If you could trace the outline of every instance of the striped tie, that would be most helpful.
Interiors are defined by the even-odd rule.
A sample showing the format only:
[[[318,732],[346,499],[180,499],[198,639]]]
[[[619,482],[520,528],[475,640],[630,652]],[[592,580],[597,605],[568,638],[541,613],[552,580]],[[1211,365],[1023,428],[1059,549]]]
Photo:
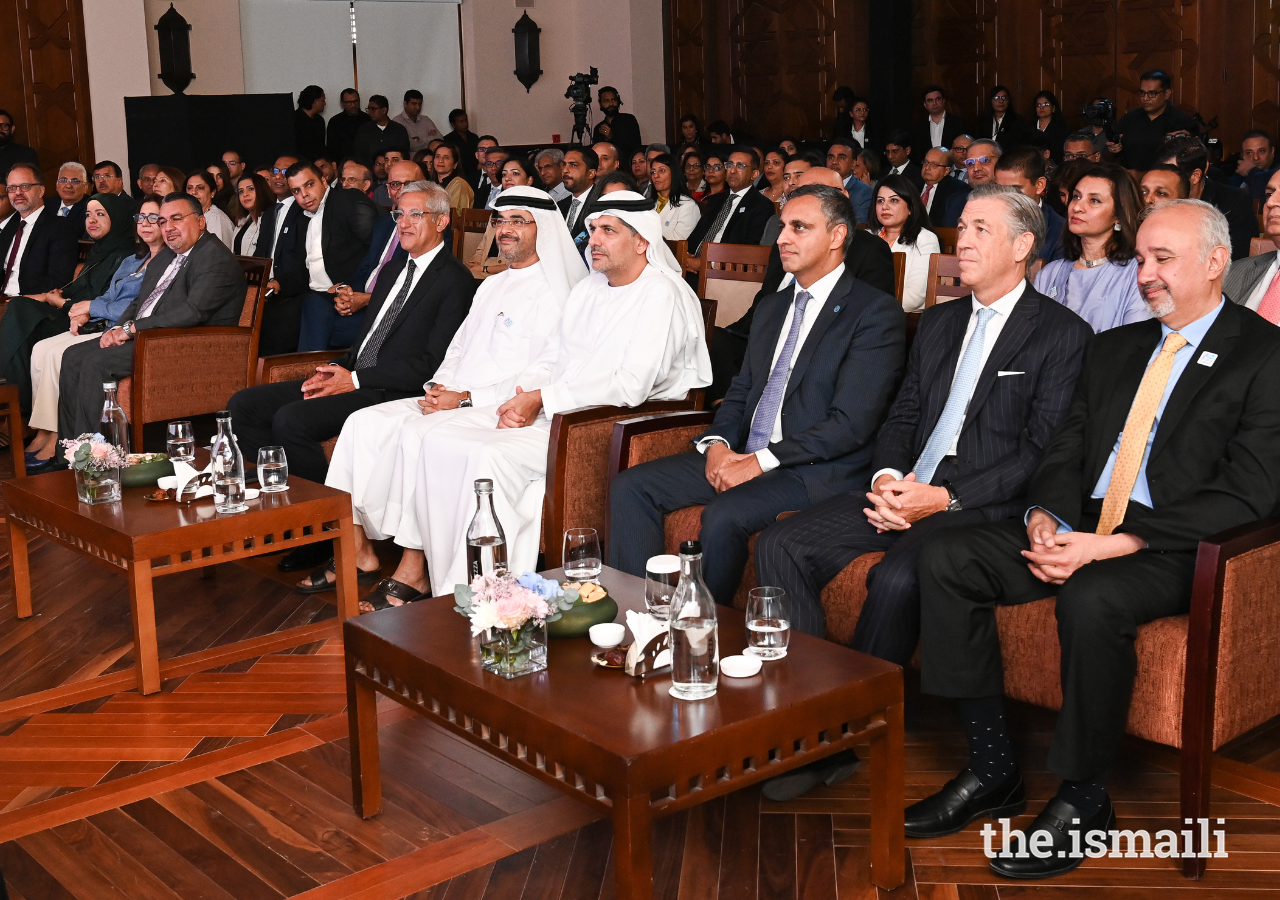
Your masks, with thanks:
[[[383,317],[358,354],[356,370],[370,368],[377,364],[378,355],[382,345],[407,301],[412,288],[415,263],[413,259],[409,259],[405,271],[405,276],[403,284],[391,307]]]

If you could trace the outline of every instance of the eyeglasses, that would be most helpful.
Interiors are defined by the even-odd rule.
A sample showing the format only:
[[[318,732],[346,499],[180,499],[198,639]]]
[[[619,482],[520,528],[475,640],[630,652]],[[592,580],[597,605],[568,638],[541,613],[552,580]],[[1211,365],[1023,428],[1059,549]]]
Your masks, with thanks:
[[[536,223],[532,221],[519,217],[508,218],[495,216],[490,220],[495,229],[500,228],[506,225],[518,228],[522,228]]]
[[[997,95],[991,98],[993,102],[997,101],[1008,102],[1010,98],[1006,95]]]
[[[1139,97],[1145,99],[1154,99],[1164,94],[1166,89],[1159,89],[1161,90],[1149,91],[1138,91]]]
[[[389,181],[385,183],[389,190],[398,190],[402,188],[406,185],[412,183],[408,181]]]
[[[1053,104],[1047,101],[1040,101],[1035,104],[1035,108],[1045,108],[1053,106]]]
[[[739,162],[729,162],[724,164],[726,169],[735,169],[741,171],[751,168],[750,164]]]
[[[435,214],[418,210],[405,210],[397,209],[392,210],[390,214],[394,222],[398,222],[406,216],[410,217],[412,224],[418,224],[425,218],[433,218]]]
[[[57,180],[57,184],[62,185],[81,185],[86,184],[84,180],[77,178],[69,178],[59,177]]]
[[[150,214],[143,214],[139,213],[134,216],[134,221],[138,224],[148,223],[151,224],[158,224],[163,221],[159,214],[154,213]]]
[[[99,173],[92,176],[92,180],[96,182],[104,181],[108,181],[115,177],[113,173]]]
[[[7,193],[24,193],[32,190],[38,187],[42,187],[42,185],[33,183],[23,183],[21,184],[7,185],[6,188]]]
[[[376,106],[371,104],[367,106],[367,111],[371,113],[378,110],[385,110],[390,107]]]
[[[287,167],[283,168],[271,168],[270,171],[273,175],[285,175],[287,172]]]
[[[1064,161],[1072,161],[1084,159],[1088,159],[1092,154],[1091,152],[1064,152],[1063,157]]]
[[[10,123],[0,123],[0,131],[10,131],[14,130],[15,126]]]
[[[709,164],[705,166],[705,171],[712,172],[720,172],[725,170],[725,166],[721,165]]]
[[[922,163],[922,167],[941,168],[950,168],[950,165],[945,163],[938,163],[925,159]]]
[[[179,214],[166,218],[156,216],[155,223],[161,226],[169,224],[179,225],[188,218],[199,217],[192,214]]]
[[[964,162],[965,166],[971,166],[977,163],[983,164],[998,159],[998,157],[992,157],[983,155],[985,156],[968,158]]]

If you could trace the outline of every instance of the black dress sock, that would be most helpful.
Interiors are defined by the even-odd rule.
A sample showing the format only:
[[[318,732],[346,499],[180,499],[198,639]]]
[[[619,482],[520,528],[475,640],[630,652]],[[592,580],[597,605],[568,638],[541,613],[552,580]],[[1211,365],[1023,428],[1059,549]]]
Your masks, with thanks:
[[[1064,780],[1058,789],[1057,797],[1069,803],[1080,811],[1083,821],[1095,815],[1102,807],[1106,799],[1106,775],[1104,773],[1091,779],[1075,781],[1071,780]]]
[[[1000,695],[991,697],[962,699],[957,700],[957,706],[970,753],[968,768],[978,779],[982,786],[981,794],[991,790],[1009,778],[1017,769],[1003,711],[1003,699]]]

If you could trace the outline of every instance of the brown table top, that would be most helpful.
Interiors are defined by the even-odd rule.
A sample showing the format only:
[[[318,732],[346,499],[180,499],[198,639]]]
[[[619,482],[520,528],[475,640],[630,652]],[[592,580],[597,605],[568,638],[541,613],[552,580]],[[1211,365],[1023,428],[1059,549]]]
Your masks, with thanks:
[[[593,665],[589,658],[594,649],[588,638],[549,640],[547,670],[508,680],[482,670],[477,643],[470,637],[468,620],[454,611],[452,595],[348,619],[345,624],[347,653],[413,683],[410,668],[425,662],[431,671],[431,687],[446,696],[454,692],[473,693],[477,688],[505,705],[510,704],[617,757],[627,760],[715,730],[750,722],[780,709],[876,681],[900,682],[900,667],[838,645],[793,631],[787,658],[764,662],[760,675],[740,680],[721,675],[717,695],[702,701],[678,701],[668,693],[671,682],[669,669],[643,680]],[[606,567],[599,579],[621,608],[616,621],[625,623],[625,609],[643,611],[644,580]],[[721,658],[740,652],[747,645],[743,611],[719,606]],[[562,581],[564,572],[558,569],[543,574]]]

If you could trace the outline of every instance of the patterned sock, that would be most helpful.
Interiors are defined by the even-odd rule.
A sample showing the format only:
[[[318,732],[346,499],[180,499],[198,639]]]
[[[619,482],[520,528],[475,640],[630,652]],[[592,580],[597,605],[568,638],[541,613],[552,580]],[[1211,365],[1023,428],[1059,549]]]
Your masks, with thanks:
[[[1104,773],[1091,779],[1075,781],[1071,780],[1064,780],[1057,791],[1057,797],[1069,803],[1081,812],[1082,821],[1094,816],[1102,807],[1106,798],[1105,788],[1106,776]]]
[[[1017,768],[1004,716],[1002,696],[957,700],[957,707],[970,752],[968,768],[978,779],[984,793],[998,786],[1013,774]]]

